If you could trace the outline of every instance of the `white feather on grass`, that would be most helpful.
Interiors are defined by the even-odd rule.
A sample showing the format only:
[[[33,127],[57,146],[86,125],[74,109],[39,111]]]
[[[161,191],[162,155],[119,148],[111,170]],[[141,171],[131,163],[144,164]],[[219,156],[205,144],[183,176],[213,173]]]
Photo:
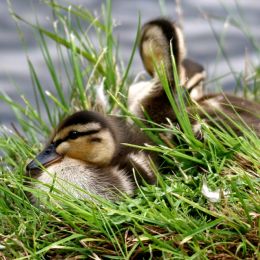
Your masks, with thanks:
[[[215,203],[220,201],[222,197],[222,193],[223,195],[224,196],[225,196],[229,194],[229,192],[228,191],[224,191],[223,194],[221,190],[222,189],[218,189],[214,191],[212,191],[208,186],[206,180],[203,180],[203,183],[201,191],[205,198],[211,202]]]

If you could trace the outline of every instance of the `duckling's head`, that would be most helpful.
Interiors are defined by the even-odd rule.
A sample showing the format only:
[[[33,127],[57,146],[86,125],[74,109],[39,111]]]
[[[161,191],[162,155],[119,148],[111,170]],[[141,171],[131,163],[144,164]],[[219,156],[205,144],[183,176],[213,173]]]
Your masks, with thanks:
[[[109,120],[97,112],[87,111],[81,111],[73,114],[61,122],[54,134],[52,139],[45,149],[32,161],[28,164],[26,168],[28,172],[38,171],[42,166],[47,167],[52,164],[60,161],[64,156],[71,158],[80,160],[85,162],[88,164],[96,166],[105,166],[110,163],[116,152],[118,145],[114,131]]]
[[[167,73],[172,74],[168,76],[172,76],[173,69],[171,59],[171,55],[170,44],[171,42],[173,57],[174,55],[176,66],[177,64],[177,70],[179,70],[179,66],[185,55],[185,49],[183,37],[181,30],[173,23],[169,20],[160,18],[160,19],[153,20],[143,25],[141,33],[140,44],[139,48],[140,50],[140,54],[147,72],[153,77],[157,74],[154,66],[154,62],[158,63],[159,67],[161,62],[163,62]]]

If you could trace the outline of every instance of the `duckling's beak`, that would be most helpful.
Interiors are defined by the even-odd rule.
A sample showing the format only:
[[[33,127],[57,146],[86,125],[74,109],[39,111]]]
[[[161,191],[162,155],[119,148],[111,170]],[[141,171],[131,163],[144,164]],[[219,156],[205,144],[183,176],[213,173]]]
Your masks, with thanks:
[[[46,167],[60,160],[61,160],[62,156],[56,152],[56,145],[54,144],[50,144],[49,146],[44,149],[41,153],[37,155],[35,159],[30,162],[26,167],[26,171],[29,172],[33,172],[38,171],[42,169],[42,167]]]

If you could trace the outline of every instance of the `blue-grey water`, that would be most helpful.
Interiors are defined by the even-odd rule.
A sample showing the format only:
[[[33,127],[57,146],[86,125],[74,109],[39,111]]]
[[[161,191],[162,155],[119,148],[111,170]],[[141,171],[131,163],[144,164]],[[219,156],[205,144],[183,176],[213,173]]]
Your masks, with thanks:
[[[202,0],[179,0],[182,8],[183,28],[188,51],[188,56],[200,62],[207,69],[209,79],[220,77],[219,84],[223,85],[226,90],[230,90],[235,87],[235,81],[232,75],[222,77],[232,70],[237,73],[241,72],[252,64],[259,64],[260,59],[251,43],[241,30],[232,25],[235,18],[238,22],[244,20],[242,27],[245,32],[253,36],[255,43],[259,49],[260,35],[260,1],[254,0],[240,0],[238,6],[236,1]],[[26,44],[26,48],[21,42],[21,35],[17,32],[16,24],[8,10],[8,3],[4,0],[0,0],[0,90],[5,92],[13,99],[22,104],[21,94],[33,100],[32,85],[26,56],[30,58],[36,69],[39,77],[48,90],[53,84],[51,80],[38,44],[30,27],[24,24],[19,24]],[[120,42],[120,54],[126,64],[129,58],[136,32],[139,12],[143,22],[161,16],[161,11],[174,20],[176,19],[176,1],[172,0],[163,1],[165,8],[160,8],[159,1],[155,0],[112,0],[112,12],[114,20],[117,25],[115,32]],[[36,17],[41,25],[48,29],[52,29],[51,13],[50,9],[39,0],[11,0],[15,12],[28,21],[35,22]],[[9,124],[15,121],[14,112],[0,99],[0,124]],[[80,4],[98,15],[101,13],[100,5],[105,1],[89,0],[74,0],[73,3]],[[138,54],[136,52],[131,72],[134,75],[143,70],[142,64]],[[55,50],[55,45],[52,41],[48,41],[48,45],[55,64],[61,64]],[[220,49],[217,43],[216,37],[223,42],[225,56],[219,56]],[[215,17],[210,23],[205,17]],[[213,84],[208,84],[207,88],[211,88]],[[245,59],[248,64],[245,66]]]

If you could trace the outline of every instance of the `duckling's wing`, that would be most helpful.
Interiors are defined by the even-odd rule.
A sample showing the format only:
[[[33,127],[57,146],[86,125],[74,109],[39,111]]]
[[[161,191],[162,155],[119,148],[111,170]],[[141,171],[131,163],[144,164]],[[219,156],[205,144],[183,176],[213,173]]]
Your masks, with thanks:
[[[216,125],[223,126],[228,125],[234,131],[238,134],[242,134],[239,126],[247,126],[255,132],[260,137],[260,104],[243,98],[230,95],[226,94],[211,94],[203,96],[198,102],[200,111],[196,110],[202,118],[206,118],[208,123],[211,125]],[[192,106],[189,110],[190,114],[194,113]],[[214,120],[208,120],[209,117]]]
[[[155,184],[156,182],[156,177],[153,170],[152,171],[151,162],[151,158],[145,152],[141,151],[137,152],[139,153],[133,153],[129,154],[128,159],[129,159],[128,163],[128,167],[130,166],[131,168],[135,170],[137,181],[138,183],[143,180],[149,184]]]
[[[137,180],[144,179],[147,183],[151,184],[155,183],[156,179],[151,167],[151,159],[156,163],[157,155],[148,151],[142,151],[141,148],[137,148],[136,145],[141,147],[147,144],[151,144],[151,142],[143,132],[136,125],[130,124],[123,118],[115,116],[110,116],[109,118],[115,134],[116,141],[118,144],[118,149],[111,163],[112,166],[117,166],[127,172],[130,178],[134,181],[133,168],[134,168],[137,174]]]
[[[185,80],[184,85],[188,90],[192,99],[194,100],[198,100],[204,93],[204,82],[206,78],[206,71],[205,71],[203,66],[200,64],[190,59],[184,59],[182,63],[183,68],[185,72]]]

